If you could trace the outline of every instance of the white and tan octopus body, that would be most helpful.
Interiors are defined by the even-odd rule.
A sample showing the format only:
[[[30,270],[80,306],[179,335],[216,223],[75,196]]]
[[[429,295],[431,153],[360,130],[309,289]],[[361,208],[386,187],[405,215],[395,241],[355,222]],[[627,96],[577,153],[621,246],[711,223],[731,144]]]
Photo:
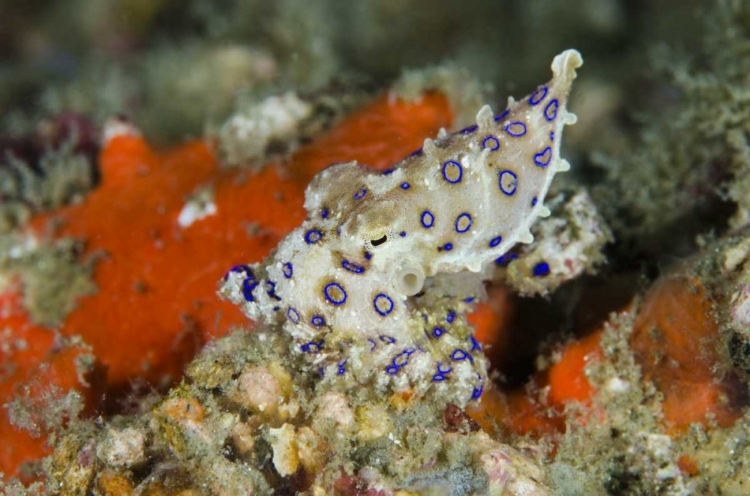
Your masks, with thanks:
[[[571,85],[583,60],[576,50],[566,50],[552,61],[553,79],[522,100],[513,102],[498,116],[486,105],[478,113],[476,126],[425,140],[424,146],[386,172],[372,171],[354,162],[334,165],[318,174],[307,188],[305,206],[309,218],[281,242],[275,251],[262,263],[236,267],[226,275],[220,293],[240,305],[250,318],[280,326],[294,338],[296,351],[307,355],[326,381],[349,388],[353,384],[374,386],[382,392],[409,389],[421,395],[433,391],[460,405],[480,396],[486,379],[486,361],[463,316],[481,296],[485,269],[517,243],[531,243],[530,227],[537,217],[550,213],[542,203],[555,173],[569,169],[569,164],[559,156],[563,128],[577,119],[565,109]]]

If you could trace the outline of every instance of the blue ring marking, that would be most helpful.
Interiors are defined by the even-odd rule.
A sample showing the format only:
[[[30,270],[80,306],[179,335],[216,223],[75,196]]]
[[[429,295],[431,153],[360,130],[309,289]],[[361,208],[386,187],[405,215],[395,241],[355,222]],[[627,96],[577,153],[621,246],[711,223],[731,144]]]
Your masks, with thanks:
[[[494,263],[499,266],[503,267],[507,267],[512,261],[517,259],[518,255],[514,253],[507,253],[495,259]]]
[[[454,247],[452,243],[448,242],[449,243],[446,243],[439,249],[447,251],[451,251],[453,248]]]
[[[288,262],[283,265],[282,270],[284,277],[288,279],[292,278],[293,274],[293,265],[289,262]]]
[[[345,366],[347,362],[347,359],[344,359],[344,360],[338,363],[338,366],[337,375],[344,375],[346,371],[346,370]]]
[[[375,310],[379,315],[384,317],[390,314],[393,310],[394,304],[391,298],[387,295],[383,293],[379,293],[373,300],[373,305]],[[385,307],[382,306],[385,305]]]
[[[468,359],[473,362],[471,355],[469,355],[466,351],[459,349],[455,349],[452,353],[450,358],[454,361],[462,361]]]
[[[392,344],[396,343],[396,339],[390,336],[386,335],[379,335],[379,340],[384,343],[388,344]]]
[[[286,314],[288,319],[293,323],[297,325],[300,321],[300,317],[298,312],[294,308],[290,306],[288,309]]]
[[[304,237],[305,241],[308,245],[316,243],[322,239],[323,235],[321,231],[316,229],[310,229],[305,233]]]
[[[281,301],[282,300],[275,292],[276,287],[276,283],[270,280],[265,283],[266,292],[268,296],[273,298],[277,301]]]
[[[305,343],[301,346],[301,350],[306,353],[318,354],[323,345],[323,340],[317,341],[319,342],[312,341]]]
[[[251,302],[255,301],[254,296],[253,298],[252,292],[258,285],[257,281],[248,278],[243,281],[243,290],[242,288],[243,295],[246,301]]]
[[[410,153],[409,157],[419,156],[423,154],[423,149],[421,148]]]
[[[370,351],[372,351],[377,347],[377,343],[372,339],[371,338],[367,338],[367,341],[371,343],[372,344],[372,348],[371,346]]]
[[[364,256],[366,260],[370,260],[372,258],[372,254],[368,252],[366,252],[365,251]]]
[[[382,175],[390,175],[394,173],[395,172],[395,168],[390,168],[382,171]]]
[[[463,301],[467,303],[473,303],[475,301],[475,297],[474,296],[470,296],[463,299]]]
[[[403,231],[399,233],[400,237],[404,237],[406,236],[406,232],[404,231]]]
[[[542,167],[546,167],[550,163],[552,156],[552,151],[551,147],[547,147],[540,152],[539,152],[534,155],[534,163],[538,166]]]
[[[229,272],[246,274],[249,272],[252,277],[254,277],[251,272],[249,266],[247,265],[241,264],[243,265],[237,265],[233,267],[229,270]]]
[[[494,248],[501,244],[503,239],[502,236],[497,236],[490,240],[489,245],[492,248]]]
[[[433,329],[432,335],[436,338],[439,338],[446,332],[444,328],[437,326],[436,325]]]
[[[417,351],[413,348],[411,349],[406,349],[392,359],[392,364],[400,368],[406,366],[408,363],[411,355]]]
[[[555,137],[555,135],[554,131],[551,131],[549,137],[550,141],[554,141]]]
[[[474,125],[469,126],[459,131],[460,134],[470,134],[477,130],[478,129],[478,125],[474,124]]]
[[[484,138],[482,142],[482,147],[491,151],[495,151],[499,150],[501,145],[499,140],[495,137],[490,135]]]
[[[506,109],[503,113],[499,115],[494,117],[494,121],[496,122],[500,122],[506,118],[510,112],[509,109]]]
[[[355,263],[351,262],[348,260],[343,260],[341,264],[342,267],[346,270],[350,272],[358,274],[363,274],[361,273],[365,272],[365,268]]]
[[[465,233],[472,227],[473,221],[472,216],[468,213],[463,212],[456,219],[455,224],[455,228],[456,232],[461,233]],[[460,223],[463,221],[467,223],[465,227],[461,230]]]
[[[329,209],[324,207],[321,211],[321,218],[324,219],[328,218],[329,214]]]
[[[544,114],[545,118],[548,122],[552,122],[557,116],[559,108],[559,103],[557,99],[552,99],[546,106],[544,110]]]
[[[407,190],[410,189],[411,186],[409,182],[403,182],[400,184],[400,188],[403,190]]]
[[[400,369],[400,368],[394,365],[389,365],[391,366],[386,367],[385,371],[390,375],[394,375],[398,373]]]
[[[517,122],[508,123],[504,129],[507,134],[513,137],[520,137],[524,136],[527,132],[526,124],[520,121],[515,121]]]
[[[452,310],[450,310],[447,315],[446,318],[446,320],[449,324],[454,322],[456,316],[456,312]]]
[[[499,180],[498,182],[500,190],[507,196],[513,196],[517,190],[518,178],[515,172],[506,169],[499,173]]]
[[[531,96],[528,103],[532,106],[536,106],[547,97],[548,91],[548,86],[543,86],[536,90]]]
[[[443,177],[448,183],[453,184],[457,184],[461,182],[463,174],[463,170],[461,165],[457,161],[453,160],[448,160],[443,164],[442,169],[442,173]]]
[[[482,351],[482,347],[481,345],[476,339],[474,335],[470,335],[470,341],[472,346],[470,351]]]
[[[482,396],[483,392],[483,386],[479,386],[473,389],[472,396],[471,398],[477,400],[475,399],[479,399]]]
[[[433,214],[428,210],[424,210],[421,214],[420,221],[423,227],[427,229],[434,227],[435,218]]]
[[[448,374],[452,371],[452,367],[448,366],[446,370],[443,370],[442,365],[442,363],[438,362],[437,367],[437,373],[433,375],[433,382],[441,382],[447,379],[446,374]]]
[[[367,189],[364,189],[364,188],[355,193],[353,197],[356,200],[358,200],[364,197],[367,193]]]
[[[532,207],[536,206],[538,199],[535,195],[532,199],[531,204]]]
[[[542,277],[550,274],[550,265],[546,262],[539,262],[534,266],[533,271],[533,275],[536,277]]]
[[[311,319],[311,324],[317,327],[320,327],[326,325],[326,322],[323,316],[319,315],[313,315]]]
[[[328,301],[330,303],[337,306],[341,305],[345,303],[347,299],[347,294],[344,288],[340,284],[335,282],[331,282],[326,285],[323,292],[325,297]],[[331,292],[333,291],[340,291],[339,296]]]
[[[242,265],[237,265],[233,267],[225,274],[224,279],[228,278],[230,273],[234,273],[243,274],[247,278],[255,280],[255,276],[251,268],[247,265]]]

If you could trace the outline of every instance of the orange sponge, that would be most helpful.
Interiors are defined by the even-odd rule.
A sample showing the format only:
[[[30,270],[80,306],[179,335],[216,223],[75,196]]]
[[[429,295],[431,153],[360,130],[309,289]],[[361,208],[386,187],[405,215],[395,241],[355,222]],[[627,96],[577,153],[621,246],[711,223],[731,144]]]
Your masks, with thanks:
[[[708,425],[710,415],[720,427],[730,426],[743,413],[734,395],[743,388],[735,384],[732,376],[720,377],[715,371],[722,360],[719,351],[721,343],[718,326],[713,316],[713,308],[700,281],[694,278],[665,276],[658,280],[648,292],[636,320],[631,340],[631,346],[642,369],[645,378],[651,380],[664,396],[663,407],[665,421],[672,434],[684,433],[692,422]]]

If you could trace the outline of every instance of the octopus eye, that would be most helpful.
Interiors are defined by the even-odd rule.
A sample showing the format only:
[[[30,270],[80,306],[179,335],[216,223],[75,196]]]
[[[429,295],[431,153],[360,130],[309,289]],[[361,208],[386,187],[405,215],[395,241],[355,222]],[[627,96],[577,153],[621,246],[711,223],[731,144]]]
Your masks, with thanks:
[[[371,245],[375,247],[383,244],[387,242],[388,238],[387,234],[382,236],[382,237],[376,239],[372,239],[371,241]]]

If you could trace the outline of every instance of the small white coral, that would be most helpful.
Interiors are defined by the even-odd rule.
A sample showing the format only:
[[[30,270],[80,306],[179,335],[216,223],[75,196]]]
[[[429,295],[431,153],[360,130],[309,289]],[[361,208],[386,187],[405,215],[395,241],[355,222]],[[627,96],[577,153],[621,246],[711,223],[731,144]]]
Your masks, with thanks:
[[[279,383],[272,373],[265,367],[261,366],[257,366],[248,369],[241,374],[238,380],[237,390],[232,396],[232,398],[244,405],[257,411],[274,413],[283,401],[282,389]]]
[[[131,468],[146,462],[146,454],[145,450],[146,440],[146,436],[144,431],[130,427],[121,430],[109,428],[104,439],[97,447],[97,457],[110,467],[119,468]]]
[[[313,105],[300,99],[295,93],[290,92],[282,95],[269,97],[262,101],[235,115],[226,122],[218,132],[219,150],[224,163],[231,166],[248,165],[257,165],[262,163],[268,153],[269,148],[275,144],[288,142],[296,137],[302,121],[312,115]]]
[[[295,429],[293,425],[286,423],[280,427],[275,429],[273,428],[269,429],[269,434],[270,442],[273,452],[273,464],[279,474],[283,476],[288,476],[294,474],[299,468],[300,462],[297,450]]]
[[[330,422],[334,423],[339,430],[345,432],[353,428],[355,420],[355,416],[345,396],[341,393],[332,391],[328,391],[321,396],[318,407],[314,417],[316,421]]]
[[[202,187],[190,197],[178,215],[177,222],[180,227],[184,229],[189,227],[196,222],[208,217],[216,214],[218,210],[214,198],[214,193],[213,188],[207,187]]]

